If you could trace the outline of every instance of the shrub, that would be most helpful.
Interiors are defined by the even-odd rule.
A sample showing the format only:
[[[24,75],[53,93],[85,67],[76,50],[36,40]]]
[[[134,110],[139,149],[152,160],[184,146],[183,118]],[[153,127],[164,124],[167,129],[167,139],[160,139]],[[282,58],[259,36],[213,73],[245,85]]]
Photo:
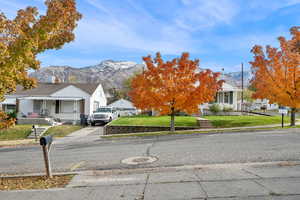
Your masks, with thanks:
[[[11,111],[13,112],[5,113],[7,114],[9,119],[16,119],[17,118],[17,114],[16,111]]]
[[[219,104],[212,104],[209,108],[210,111],[214,113],[217,113],[221,111],[221,108]]]
[[[232,112],[233,110],[233,108],[232,107],[224,106],[223,111],[224,112]]]

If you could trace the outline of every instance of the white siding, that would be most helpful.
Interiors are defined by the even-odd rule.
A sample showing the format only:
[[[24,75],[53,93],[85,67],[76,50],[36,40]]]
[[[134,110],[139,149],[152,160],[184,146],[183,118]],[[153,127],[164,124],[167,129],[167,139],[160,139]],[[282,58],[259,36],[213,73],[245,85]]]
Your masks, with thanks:
[[[87,115],[91,113],[92,112],[90,106],[91,106],[90,99],[90,95],[82,90],[72,85],[69,86],[60,90],[55,93],[54,93],[50,96],[65,97],[79,97],[84,98],[85,102],[85,114]]]
[[[28,113],[29,112],[33,112],[33,101],[31,100],[20,100],[19,107],[19,112],[24,113],[26,116]]]
[[[93,94],[91,98],[90,110],[92,111],[90,113],[91,115],[94,110],[94,102],[99,102],[99,106],[105,106],[107,105],[107,101],[103,88],[101,84],[99,84],[99,85]]]

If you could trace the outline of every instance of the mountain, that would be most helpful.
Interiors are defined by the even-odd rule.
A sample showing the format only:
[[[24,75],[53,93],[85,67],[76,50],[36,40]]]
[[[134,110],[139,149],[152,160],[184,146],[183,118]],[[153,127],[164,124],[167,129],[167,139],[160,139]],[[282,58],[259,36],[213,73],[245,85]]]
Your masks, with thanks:
[[[242,72],[230,72],[225,74],[228,78],[229,79],[235,81],[236,85],[240,87],[241,87],[242,83]],[[244,71],[244,87],[245,87],[249,86],[251,78],[252,78],[252,75],[250,71]],[[225,79],[226,81],[226,78]]]
[[[69,81],[80,83],[101,83],[106,91],[112,88],[120,89],[124,87],[124,81],[126,80],[137,72],[142,71],[144,64],[138,64],[134,62],[126,61],[120,61],[106,60],[96,65],[79,68],[75,68],[70,66],[54,66],[44,67],[39,70],[34,72],[30,74],[31,77],[35,77],[40,82],[51,82],[55,76],[57,78],[62,82],[71,82]],[[241,72],[232,72],[230,73],[223,74],[221,78],[230,83],[241,87]],[[248,71],[244,71],[244,85],[247,86],[251,77],[251,73]]]
[[[69,81],[80,83],[101,83],[105,89],[114,88],[122,88],[124,81],[133,75],[133,74],[142,70],[144,66],[143,64],[138,64],[134,62],[124,61],[118,61],[106,60],[98,64],[93,66],[89,66],[80,68],[76,68],[68,66],[54,66],[44,67],[39,70],[34,72],[30,74],[31,77],[35,77],[40,82],[51,82],[52,78],[54,77],[58,78],[61,82],[71,82]]]

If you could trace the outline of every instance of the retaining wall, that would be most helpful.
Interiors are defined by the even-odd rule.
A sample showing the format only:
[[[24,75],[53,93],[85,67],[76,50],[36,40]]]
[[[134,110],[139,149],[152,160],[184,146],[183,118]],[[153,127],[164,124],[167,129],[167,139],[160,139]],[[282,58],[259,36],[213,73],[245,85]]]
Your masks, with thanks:
[[[170,127],[152,126],[119,126],[106,124],[108,125],[104,126],[104,135],[118,134],[131,133],[150,132],[169,131],[170,129]],[[199,127],[175,127],[175,130],[188,130],[199,129]]]

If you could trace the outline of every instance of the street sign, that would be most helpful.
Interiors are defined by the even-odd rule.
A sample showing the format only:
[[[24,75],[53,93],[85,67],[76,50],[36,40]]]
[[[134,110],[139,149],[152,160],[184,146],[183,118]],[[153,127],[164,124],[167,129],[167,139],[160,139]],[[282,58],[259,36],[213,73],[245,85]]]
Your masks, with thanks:
[[[282,114],[287,115],[288,114],[288,110],[286,109],[279,109],[279,113]]]

